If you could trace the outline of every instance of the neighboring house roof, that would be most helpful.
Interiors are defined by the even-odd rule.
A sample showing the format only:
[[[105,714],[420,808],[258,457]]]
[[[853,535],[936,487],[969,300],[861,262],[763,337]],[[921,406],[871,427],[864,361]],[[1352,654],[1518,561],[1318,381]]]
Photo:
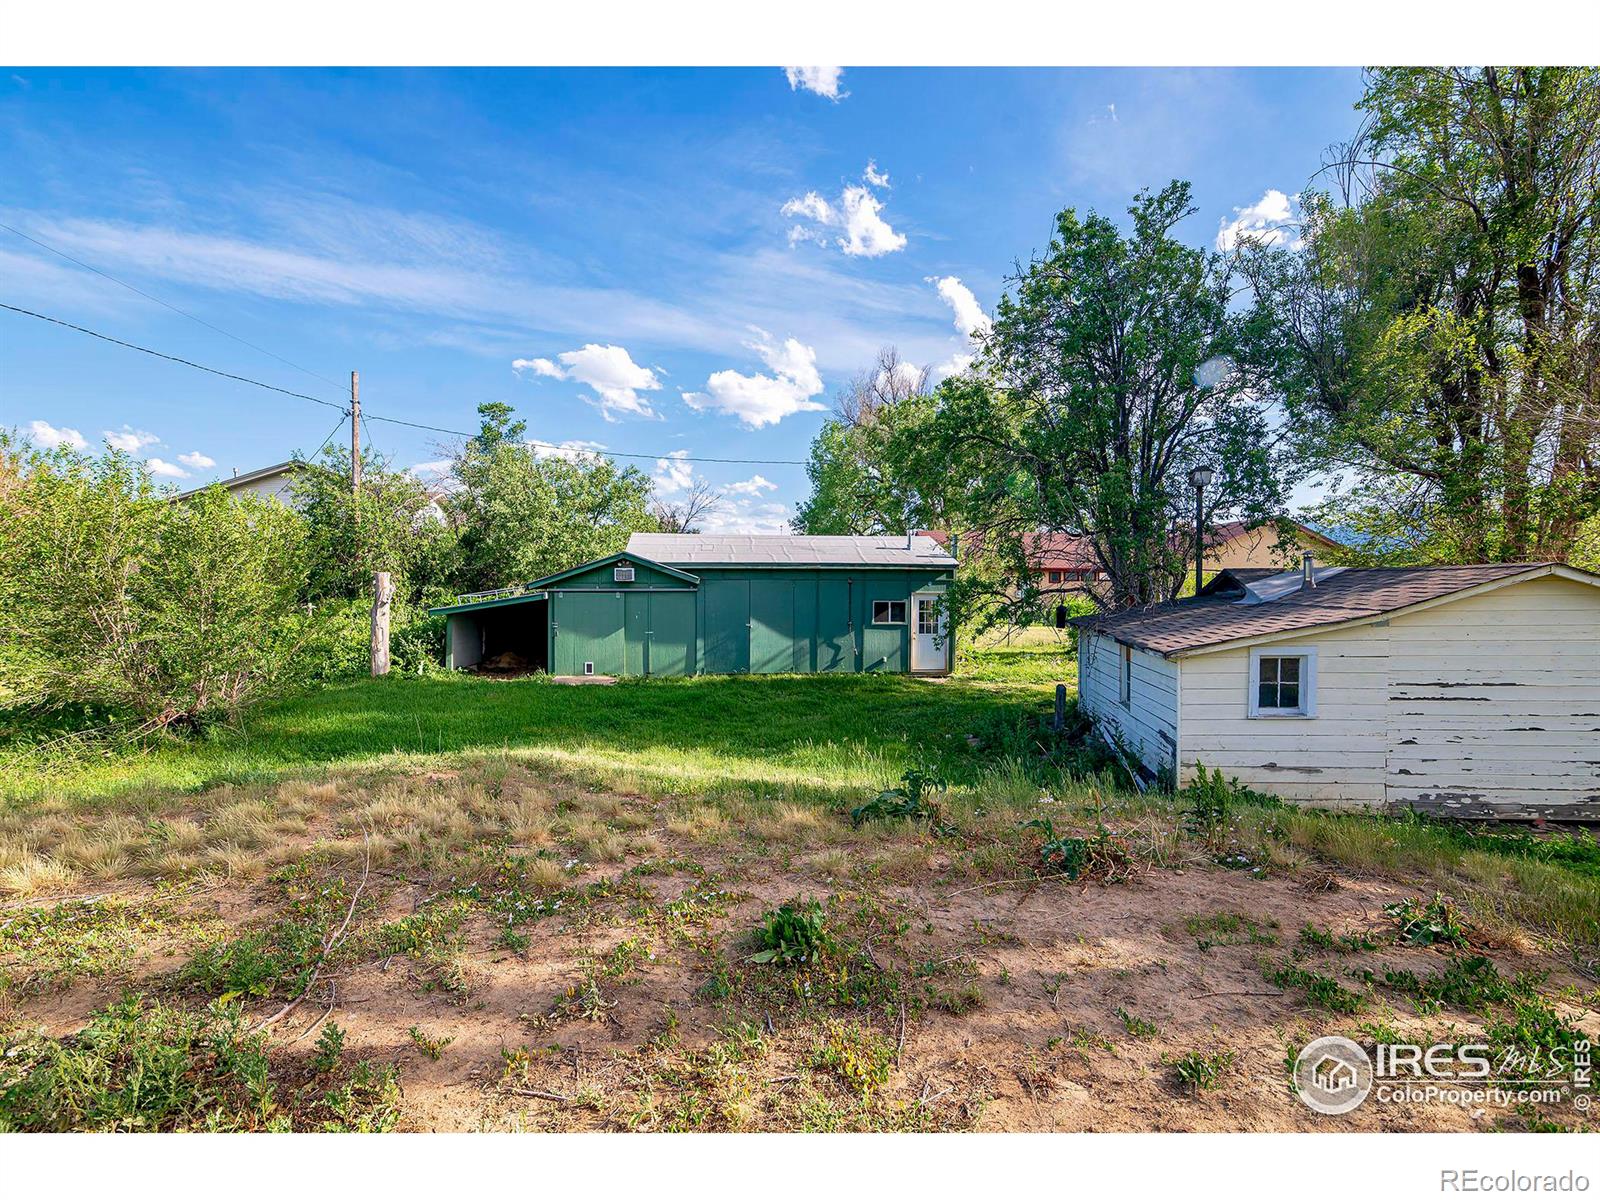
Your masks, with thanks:
[[[713,535],[636,533],[629,538],[627,554],[677,566],[717,565],[759,567],[955,568],[956,562],[933,537],[916,535],[909,540],[903,536]]]
[[[1555,562],[1395,568],[1316,568],[1316,587],[1303,588],[1301,573],[1245,569],[1220,572],[1198,597],[1115,613],[1084,616],[1071,623],[1081,628],[1110,636],[1117,641],[1167,657],[1314,628],[1368,620],[1425,603],[1458,596],[1485,586],[1555,574],[1600,586],[1600,578]]]
[[[244,486],[265,481],[288,474],[305,466],[304,461],[291,460],[214,481],[229,491]],[[179,493],[174,499],[183,499],[197,494],[212,485],[208,484]]]
[[[1025,533],[1021,539],[1030,564],[1035,570],[1099,571],[1101,567],[1091,539],[1086,536],[1055,532]],[[1222,546],[1238,538],[1273,527],[1273,522],[1248,522],[1236,520],[1209,527],[1206,536],[1206,546],[1213,548]],[[1303,538],[1324,547],[1337,548],[1339,543],[1300,522],[1289,520],[1289,525]],[[1192,549],[1192,531],[1174,530],[1173,543],[1187,550]],[[971,534],[962,542],[976,552],[982,548],[981,534]],[[949,535],[946,531],[925,531],[928,536],[946,545]]]

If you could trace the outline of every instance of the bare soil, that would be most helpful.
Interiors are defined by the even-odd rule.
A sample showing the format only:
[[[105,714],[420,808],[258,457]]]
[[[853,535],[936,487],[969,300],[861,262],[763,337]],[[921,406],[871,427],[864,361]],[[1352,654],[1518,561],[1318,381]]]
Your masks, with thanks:
[[[678,801],[570,792],[549,798],[568,821],[593,807],[637,846],[593,864],[565,846],[559,819],[546,856],[577,864],[547,897],[574,896],[542,919],[513,923],[519,946],[493,903],[476,899],[441,951],[339,958],[273,1032],[277,1055],[306,1055],[327,1020],[347,1032],[346,1053],[400,1066],[404,1129],[419,1130],[792,1129],[1459,1131],[1522,1127],[1527,1116],[1451,1104],[1366,1104],[1347,1117],[1318,1116],[1290,1088],[1287,1065],[1305,1041],[1335,1032],[1372,1044],[1362,1024],[1380,1021],[1405,1038],[1466,1037],[1483,1029],[1485,1015],[1447,1009],[1422,1015],[1407,998],[1371,987],[1363,1013],[1339,1016],[1265,981],[1264,965],[1289,960],[1302,925],[1377,938],[1375,950],[1305,954],[1297,961],[1360,991],[1352,970],[1438,972],[1444,950],[1396,945],[1384,905],[1418,893],[1401,880],[1313,866],[1258,875],[1218,867],[1201,854],[1177,866],[1146,865],[1124,883],[989,879],[970,865],[979,838],[939,839],[911,825],[861,838],[836,814],[720,824]],[[64,1037],[128,988],[199,1002],[174,975],[200,940],[265,924],[281,915],[284,893],[272,880],[200,879],[176,889],[136,880],[110,881],[91,902],[162,903],[174,926],[205,932],[175,939],[141,934],[103,966],[47,986],[30,978],[26,950],[2,963],[17,983],[0,997],[0,1029],[30,1026]],[[371,867],[357,933],[430,910],[478,882],[480,897],[493,891],[482,847],[463,844],[424,862],[393,860]],[[767,909],[799,896],[825,900],[841,946],[825,963],[798,968],[748,963],[750,935]],[[1472,952],[1489,955],[1504,975],[1540,970],[1562,1016],[1595,1035],[1594,985],[1526,937],[1476,930]],[[1229,1052],[1216,1087],[1190,1094],[1172,1064],[1190,1052]],[[293,839],[309,859],[350,827],[330,812]],[[1213,944],[1190,926],[1219,916],[1241,918],[1248,933]],[[251,1002],[258,1019],[282,1006],[280,993]],[[1585,1115],[1566,1108],[1544,1116],[1586,1129]],[[348,854],[332,870],[350,883],[361,870]],[[518,780],[523,798],[544,796],[543,780]],[[36,895],[25,901],[34,910],[70,897]],[[360,781],[345,782],[344,800],[361,798]],[[11,901],[0,922],[24,909]]]

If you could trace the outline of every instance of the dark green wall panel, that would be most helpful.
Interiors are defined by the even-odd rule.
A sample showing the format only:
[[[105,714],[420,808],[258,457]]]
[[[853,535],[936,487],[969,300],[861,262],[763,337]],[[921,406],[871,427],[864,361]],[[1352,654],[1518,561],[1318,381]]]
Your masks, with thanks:
[[[649,595],[650,638],[648,648],[647,673],[654,675],[685,675],[695,673],[695,655],[696,595],[689,592],[662,592]]]
[[[704,580],[700,591],[704,606],[705,672],[713,674],[744,673],[750,668],[751,583],[747,578]]]
[[[796,669],[795,581],[786,579],[757,579],[750,581],[750,655],[749,668],[752,673],[793,673]]]

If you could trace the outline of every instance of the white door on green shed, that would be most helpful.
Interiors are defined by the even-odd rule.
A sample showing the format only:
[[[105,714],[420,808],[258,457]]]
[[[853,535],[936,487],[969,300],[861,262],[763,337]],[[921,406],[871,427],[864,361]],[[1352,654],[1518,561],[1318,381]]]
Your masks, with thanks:
[[[911,671],[938,671],[946,668],[946,619],[936,593],[919,593],[912,596],[914,610],[911,635]]]

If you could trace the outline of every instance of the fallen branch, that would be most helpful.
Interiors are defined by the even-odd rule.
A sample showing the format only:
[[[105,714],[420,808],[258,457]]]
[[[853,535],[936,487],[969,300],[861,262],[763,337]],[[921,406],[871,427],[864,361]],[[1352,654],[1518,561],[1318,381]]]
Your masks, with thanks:
[[[369,832],[364,835],[364,853],[363,872],[343,921],[336,931],[324,941],[321,953],[302,991],[276,1012],[254,1027],[250,1033],[257,1033],[276,1023],[299,1006],[318,979],[332,952],[340,945],[344,938],[369,878],[371,862],[371,836]]]
[[[514,1087],[507,1090],[514,1095],[548,1100],[553,1102],[566,1103],[574,1103],[575,1097],[563,1094],[529,1088],[520,1088]]]
[[[985,888],[1011,885],[1023,883],[1038,883],[1056,879],[1071,879],[1064,873],[1055,873],[1047,875],[1040,875],[995,881],[991,881],[948,893],[947,898],[958,896],[981,890]]]
[[[1287,993],[1280,991],[1214,991],[1193,996],[1192,999],[1199,999],[1228,996],[1281,997]]]

